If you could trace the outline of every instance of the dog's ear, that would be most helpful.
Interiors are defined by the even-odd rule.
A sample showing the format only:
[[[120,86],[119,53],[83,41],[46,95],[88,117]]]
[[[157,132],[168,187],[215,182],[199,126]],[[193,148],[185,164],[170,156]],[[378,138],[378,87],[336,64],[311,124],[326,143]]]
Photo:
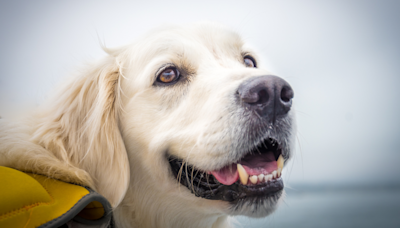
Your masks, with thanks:
[[[65,83],[59,90],[54,99],[46,105],[50,107],[40,115],[38,126],[35,130],[33,140],[51,152],[62,162],[84,170],[90,175],[93,180],[94,186],[90,186],[106,197],[115,208],[120,203],[126,192],[129,182],[129,164],[126,151],[119,127],[119,117],[121,109],[120,90],[120,65],[115,57],[110,56],[96,63],[72,81]]]

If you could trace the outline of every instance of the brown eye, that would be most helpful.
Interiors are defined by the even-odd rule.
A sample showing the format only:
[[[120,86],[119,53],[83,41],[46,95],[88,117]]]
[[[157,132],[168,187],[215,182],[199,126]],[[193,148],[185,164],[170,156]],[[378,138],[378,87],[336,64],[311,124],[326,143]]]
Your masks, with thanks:
[[[244,62],[246,66],[246,67],[255,68],[256,66],[254,59],[251,57],[247,56],[245,57],[244,58]]]
[[[164,70],[163,70],[159,76],[158,75],[157,81],[161,82],[162,83],[170,83],[175,81],[180,78],[178,77],[180,76],[179,71],[175,68],[168,68]]]

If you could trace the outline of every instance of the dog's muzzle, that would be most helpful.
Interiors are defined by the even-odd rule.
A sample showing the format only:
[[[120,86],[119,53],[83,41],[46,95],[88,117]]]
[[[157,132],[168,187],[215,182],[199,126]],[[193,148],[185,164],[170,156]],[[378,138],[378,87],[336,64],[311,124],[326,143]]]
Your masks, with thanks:
[[[250,141],[245,143],[250,147],[239,153],[241,157],[234,161],[217,170],[206,171],[197,169],[195,165],[188,164],[179,158],[173,157],[169,157],[169,161],[171,168],[173,174],[181,184],[185,186],[195,195],[206,199],[227,201],[235,204],[241,201],[245,201],[258,202],[269,199],[276,200],[281,196],[284,186],[281,176],[284,163],[288,160],[290,153],[290,149],[287,144],[291,129],[290,126],[291,122],[288,115],[292,105],[292,100],[294,93],[290,85],[284,80],[276,76],[269,75],[263,76],[253,77],[243,82],[238,88],[236,94],[238,101],[238,108],[243,109],[243,112],[247,117],[248,122],[244,122],[244,127],[249,130],[240,138]],[[257,135],[253,138],[249,138],[248,135]]]

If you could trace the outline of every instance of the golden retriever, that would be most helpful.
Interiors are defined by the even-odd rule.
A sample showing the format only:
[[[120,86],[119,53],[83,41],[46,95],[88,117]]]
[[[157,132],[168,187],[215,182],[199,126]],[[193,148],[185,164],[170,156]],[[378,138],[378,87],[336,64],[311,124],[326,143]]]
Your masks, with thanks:
[[[104,48],[109,55],[95,63],[59,88],[53,98],[41,107],[35,116],[22,124],[7,123],[2,119],[0,134],[0,165],[45,175],[68,182],[89,186],[107,198],[114,208],[114,218],[117,227],[230,227],[229,216],[242,215],[253,217],[264,217],[274,211],[282,198],[283,192],[282,169],[292,154],[295,131],[294,113],[291,109],[294,91],[287,82],[264,69],[259,56],[238,34],[222,26],[209,23],[201,23],[188,26],[162,28],[151,32],[131,44],[115,49]]]

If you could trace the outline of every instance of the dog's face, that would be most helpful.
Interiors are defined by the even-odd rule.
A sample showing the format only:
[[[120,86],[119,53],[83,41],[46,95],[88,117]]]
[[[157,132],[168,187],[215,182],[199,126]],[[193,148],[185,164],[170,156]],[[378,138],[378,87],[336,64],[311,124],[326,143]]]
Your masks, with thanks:
[[[291,154],[294,137],[294,116],[291,110],[293,91],[288,83],[262,68],[262,63],[256,53],[235,33],[221,27],[207,24],[194,26],[190,28],[173,28],[153,33],[116,54],[121,63],[121,91],[122,109],[119,123],[131,166],[131,188],[127,191],[139,198],[146,196],[161,206],[163,202],[187,208],[194,203],[198,207],[220,213],[234,215],[238,214],[256,217],[266,216],[274,210],[283,192],[283,183],[281,177],[281,170]]]

